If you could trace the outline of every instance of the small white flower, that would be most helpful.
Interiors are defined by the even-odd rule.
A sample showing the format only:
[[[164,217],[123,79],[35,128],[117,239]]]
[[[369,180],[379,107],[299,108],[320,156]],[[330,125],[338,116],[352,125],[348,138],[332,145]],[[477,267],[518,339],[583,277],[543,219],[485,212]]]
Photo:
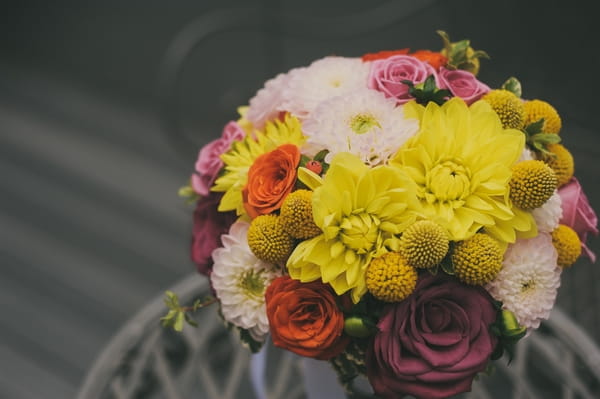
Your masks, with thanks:
[[[562,204],[561,197],[556,190],[553,195],[547,200],[545,204],[538,208],[532,209],[532,214],[536,222],[539,231],[549,233],[558,227],[562,214]]]
[[[283,92],[283,102],[278,110],[289,112],[300,119],[306,118],[321,102],[340,95],[366,87],[369,70],[369,66],[358,58],[353,58],[330,56],[315,61],[309,66],[300,70],[292,76]]]
[[[418,131],[418,121],[414,119],[405,119],[402,107],[397,107],[395,100],[386,98],[383,93],[364,88],[322,102],[310,115],[303,124],[303,130],[307,138],[307,148],[319,150],[324,149],[330,150],[326,162],[338,152],[347,152],[357,155],[368,165],[374,165],[385,163],[400,147],[404,142]]]
[[[253,125],[257,129],[262,129],[266,121],[272,120],[276,118],[280,112],[279,108],[283,101],[283,94],[289,82],[290,78],[304,68],[295,68],[286,73],[281,73],[274,78],[267,81],[264,85],[249,102],[249,106],[246,117]]]
[[[226,321],[247,330],[256,341],[263,341],[269,330],[269,327],[264,296],[265,290],[271,281],[282,274],[280,269],[255,257],[248,246],[247,239],[248,223],[239,221],[232,225],[228,234],[222,236],[223,246],[213,251],[212,255],[214,262],[211,278],[212,285],[220,302],[222,314]]]
[[[529,239],[522,239],[509,246],[504,256],[503,266],[496,278],[485,287],[495,299],[503,303],[503,308],[512,311],[521,325],[535,329],[539,327],[541,320],[548,318],[555,302],[560,281],[561,268],[557,264],[557,254],[552,242],[551,236],[547,233],[540,233],[536,237]]]

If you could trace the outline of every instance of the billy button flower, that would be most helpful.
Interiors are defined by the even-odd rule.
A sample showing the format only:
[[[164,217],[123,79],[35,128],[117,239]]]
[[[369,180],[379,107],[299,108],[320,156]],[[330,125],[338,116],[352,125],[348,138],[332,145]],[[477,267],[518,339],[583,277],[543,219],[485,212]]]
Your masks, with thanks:
[[[488,235],[480,233],[478,233],[468,239],[458,242],[453,251],[451,257],[454,274],[463,282],[470,285],[482,285],[487,283],[494,279],[502,267],[503,252],[498,242]]]
[[[252,220],[247,234],[248,244],[251,250],[257,258],[270,263],[280,264],[286,261],[294,246],[294,238],[287,233],[279,216],[272,214],[268,215],[261,215]]]
[[[562,144],[551,144],[546,147],[548,153],[544,154],[542,158],[545,163],[552,168],[556,175],[558,182],[558,187],[561,187],[570,181],[574,174],[574,160],[572,155]]]
[[[560,224],[551,234],[553,244],[556,249],[558,255],[557,264],[564,268],[572,266],[576,261],[580,255],[582,250],[581,242],[576,232],[568,226]]]
[[[555,174],[551,168],[542,161],[534,160],[527,160],[515,164],[512,169],[512,176],[509,182],[510,190],[510,197],[514,204],[520,208],[525,209],[534,209],[542,206],[553,194],[557,186],[557,179]]]
[[[559,134],[562,126],[561,118],[555,108],[547,102],[542,100],[534,99],[535,100],[528,101],[524,103],[524,120],[525,126],[543,119],[543,123],[542,132],[546,133]]]
[[[429,268],[439,264],[446,255],[449,248],[449,241],[447,231],[435,222],[427,220],[423,220],[414,223],[405,230],[401,236],[399,252],[404,256],[408,264],[416,268]]]
[[[489,103],[500,119],[504,128],[522,129],[524,126],[525,113],[523,104],[520,98],[518,97],[511,91],[502,89],[492,90],[481,98],[488,103]]]
[[[294,238],[301,239],[308,239],[316,236],[322,233],[321,229],[314,223],[312,203],[312,191],[303,189],[299,189],[289,194],[284,201],[280,210],[280,220],[285,231]]]
[[[372,260],[367,268],[366,277],[366,284],[369,291],[375,298],[385,302],[398,302],[409,296],[414,290],[418,276],[415,268],[409,265],[404,257],[396,252],[388,252]]]

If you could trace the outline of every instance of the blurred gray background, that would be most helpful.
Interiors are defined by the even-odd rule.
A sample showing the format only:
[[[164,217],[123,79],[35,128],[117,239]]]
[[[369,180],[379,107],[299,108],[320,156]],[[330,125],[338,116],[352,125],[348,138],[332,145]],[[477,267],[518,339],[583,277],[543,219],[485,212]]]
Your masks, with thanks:
[[[350,1],[294,0],[110,1],[94,2],[59,0],[53,2],[31,1],[2,2],[0,13],[0,263],[0,398],[68,398],[74,395],[85,374],[108,340],[128,318],[184,275],[195,272],[188,255],[192,209],[176,195],[179,187],[185,184],[201,145],[217,137],[226,121],[237,118],[236,107],[246,103],[267,78],[327,55],[359,56],[366,52],[407,47],[440,50],[441,42],[435,31],[442,28],[455,40],[470,38],[475,48],[486,50],[493,59],[482,62],[481,80],[496,87],[513,74],[522,81],[525,98],[540,98],[552,103],[563,117],[563,142],[576,158],[576,173],[596,210],[600,210],[597,109],[600,29],[591,1],[506,1],[444,0]],[[216,34],[201,43],[186,64],[170,105],[178,112],[172,115],[183,127],[183,134],[171,135],[161,128],[157,93],[158,75],[168,47],[177,34],[192,21],[220,10],[241,6],[267,11],[271,14],[305,16],[304,33],[313,21],[331,20],[332,31],[341,31],[336,18],[353,14],[352,24],[342,27],[343,35],[295,35],[284,19],[264,17],[259,24],[269,32],[237,30]],[[599,267],[583,260],[564,273],[558,303],[600,344]],[[591,248],[600,253],[600,239],[592,238]],[[393,9],[397,16],[384,12]]]

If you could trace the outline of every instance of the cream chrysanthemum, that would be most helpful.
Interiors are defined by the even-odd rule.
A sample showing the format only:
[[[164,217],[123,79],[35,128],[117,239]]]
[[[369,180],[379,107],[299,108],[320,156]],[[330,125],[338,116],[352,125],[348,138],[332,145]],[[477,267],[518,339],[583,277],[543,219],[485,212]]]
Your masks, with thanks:
[[[369,165],[374,165],[386,163],[389,157],[393,155],[407,139],[414,135],[418,129],[418,121],[414,119],[405,119],[402,107],[397,107],[394,100],[386,98],[384,94],[364,88],[341,96],[337,96],[323,102],[310,114],[303,124],[303,130],[307,137],[307,146],[318,150],[325,149],[330,151],[325,161],[329,162],[334,155],[340,152],[348,152],[360,157],[363,162]]]
[[[521,325],[534,329],[539,327],[541,320],[548,318],[555,302],[560,281],[561,268],[557,264],[557,253],[553,245],[551,236],[547,233],[541,233],[535,238],[519,240],[514,244],[509,246],[505,254],[502,268],[495,279],[485,287],[495,299],[503,303],[503,308],[513,312]]]
[[[472,236],[483,227],[487,233],[502,242],[514,242],[517,237],[530,237],[536,235],[536,227],[531,215],[512,206],[508,198],[508,184],[512,175],[511,167],[522,154],[525,144],[524,133],[513,129],[503,129],[500,120],[487,102],[479,101],[468,107],[461,98],[455,97],[441,106],[431,102],[425,108],[411,101],[404,106],[407,116],[416,116],[420,121],[420,131],[403,145],[390,163],[401,167],[418,186],[417,194],[427,218],[434,220],[448,230],[450,239],[456,242]]]
[[[556,190],[553,195],[540,207],[532,210],[532,214],[537,224],[538,231],[543,232],[550,233],[558,226],[560,218],[562,217],[562,204],[561,197]]]
[[[363,63],[360,58],[352,58],[333,56],[328,56],[313,62],[310,66],[303,68],[291,77],[287,86],[283,92],[283,102],[279,108],[282,111],[287,111],[302,119],[307,117],[317,106],[321,102],[336,96],[348,93],[366,87],[369,70],[368,63]]]
[[[264,297],[265,290],[271,281],[282,274],[281,270],[273,265],[258,259],[251,251],[247,242],[248,223],[239,221],[231,226],[228,234],[222,236],[223,246],[215,250],[212,255],[214,264],[210,278],[217,297],[220,301],[222,314],[225,320],[248,331],[255,340],[262,341],[269,331],[269,326]]]
[[[249,106],[246,115],[246,119],[251,122],[256,129],[262,129],[266,121],[275,119],[281,111],[278,109],[283,100],[282,94],[287,86],[290,79],[303,68],[295,68],[286,73],[281,73],[274,78],[267,81],[263,87],[255,95],[249,102]]]

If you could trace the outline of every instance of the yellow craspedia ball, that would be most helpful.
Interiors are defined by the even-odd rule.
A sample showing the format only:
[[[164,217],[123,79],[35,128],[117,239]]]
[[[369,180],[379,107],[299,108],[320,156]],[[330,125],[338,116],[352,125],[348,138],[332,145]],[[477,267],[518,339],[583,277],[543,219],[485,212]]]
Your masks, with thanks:
[[[285,230],[282,223],[277,215],[261,215],[252,220],[248,230],[247,237],[249,247],[256,257],[270,263],[282,263],[286,261],[292,251],[294,243],[293,239]]]
[[[553,195],[554,191],[557,187],[557,178],[553,170],[542,161],[534,160],[527,160],[515,164],[512,169],[512,176],[509,183],[510,189],[510,198],[517,207],[524,209],[534,209],[541,206]]]
[[[280,211],[280,219],[285,229],[292,237],[300,239],[306,239],[314,237],[318,235],[322,232],[318,226],[314,222],[312,208],[312,191],[302,189],[293,192],[288,195],[282,204]]]
[[[417,274],[416,269],[409,265],[406,261],[403,256],[396,252],[388,252],[379,257],[373,259],[367,267],[366,276],[366,284],[369,291],[375,298],[387,302],[397,302],[402,300],[409,296],[414,290],[417,282]]]
[[[511,128],[518,129],[522,129],[524,125],[524,108],[522,100],[513,93],[507,90],[501,89],[495,89],[497,90],[492,90],[482,97],[482,99],[490,104],[492,108],[498,115],[505,129]]]
[[[535,99],[524,103],[525,118],[524,121],[526,126],[532,123],[536,122],[542,118],[544,118],[544,123],[542,129],[542,133],[550,133],[559,134],[562,126],[561,118],[555,108],[546,101]]]
[[[560,267],[569,267],[573,265],[581,254],[581,242],[576,232],[568,226],[560,224],[552,233],[551,232],[553,244],[557,251],[558,257],[557,262]]]
[[[547,150],[553,154],[544,158],[544,162],[549,166],[550,166],[555,173],[557,178],[558,188],[570,181],[574,174],[574,159],[571,153],[561,144],[551,144],[547,146]]]
[[[487,283],[494,279],[502,267],[503,252],[499,244],[491,237],[485,234],[478,233],[468,239],[458,242],[452,252],[451,259],[453,266],[455,275],[464,283],[472,285],[482,285]]]
[[[430,268],[440,263],[448,251],[449,247],[448,232],[434,221],[425,220],[414,222],[403,233],[400,240],[400,247],[399,251],[410,265],[417,268]]]

